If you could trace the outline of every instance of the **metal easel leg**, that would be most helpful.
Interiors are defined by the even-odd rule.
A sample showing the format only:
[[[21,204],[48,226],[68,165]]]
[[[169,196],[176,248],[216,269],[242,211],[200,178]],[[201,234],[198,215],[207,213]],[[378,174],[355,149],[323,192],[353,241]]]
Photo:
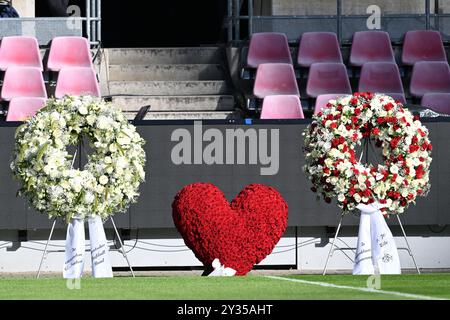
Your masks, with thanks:
[[[411,256],[416,269],[419,275],[420,274],[421,274],[420,270],[416,262],[415,258],[408,241],[403,225],[399,216],[400,215],[396,215],[398,221],[402,231],[403,235],[404,238],[408,248],[408,251],[410,255]]]
[[[122,241],[117,229],[114,221],[112,217],[110,217],[112,223],[116,234],[118,238],[120,245],[121,245],[122,253],[127,262],[133,277],[134,279],[135,275],[133,269],[130,263],[126,253],[125,248]]]
[[[48,240],[47,240],[43,254],[41,260],[38,271],[36,278],[37,279],[39,279],[43,262],[46,257],[47,253],[47,250],[48,246],[53,234],[55,226],[56,226],[56,217],[53,222],[53,223]]]
[[[323,273],[323,275],[326,275],[326,273],[328,265],[330,259],[333,254],[334,250],[335,242],[338,236],[342,223],[344,215],[342,214],[337,228],[336,233],[331,246],[326,262]]]

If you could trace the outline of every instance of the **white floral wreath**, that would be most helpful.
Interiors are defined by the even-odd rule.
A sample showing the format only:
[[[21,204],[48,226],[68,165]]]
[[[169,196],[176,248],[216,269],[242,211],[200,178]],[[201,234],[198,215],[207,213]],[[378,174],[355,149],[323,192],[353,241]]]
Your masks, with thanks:
[[[60,100],[51,99],[40,111],[17,130],[14,157],[11,167],[15,176],[20,182],[19,194],[27,196],[32,206],[50,217],[64,217],[68,222],[74,216],[80,217],[99,215],[104,219],[117,212],[125,212],[131,202],[137,201],[139,185],[145,178],[144,168],[146,157],[143,147],[145,142],[136,131],[135,127],[127,121],[122,112],[112,105],[89,96],[77,97],[67,96]],[[70,145],[77,145],[85,135],[93,151],[88,157],[88,161],[83,170],[73,169],[73,157],[65,148]]]
[[[312,191],[320,193],[328,204],[333,198],[337,198],[337,204],[345,213],[354,210],[359,203],[367,204],[378,202],[387,206],[383,210],[387,215],[403,213],[410,203],[414,203],[418,195],[426,195],[430,190],[429,173],[432,159],[430,156],[432,148],[426,127],[398,102],[386,95],[367,93],[357,93],[352,96],[347,96],[332,100],[328,104],[314,119],[305,132],[305,142],[306,164],[303,169],[313,185]],[[384,163],[377,166],[363,165],[356,159],[355,146],[360,145],[362,137],[373,140],[377,146],[381,147]]]

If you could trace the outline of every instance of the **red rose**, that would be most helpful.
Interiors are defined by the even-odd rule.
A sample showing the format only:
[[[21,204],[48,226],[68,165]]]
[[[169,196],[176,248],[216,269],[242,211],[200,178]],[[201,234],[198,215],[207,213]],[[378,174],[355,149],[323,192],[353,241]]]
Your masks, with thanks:
[[[421,165],[417,167],[416,170],[416,179],[420,179],[424,176],[425,172],[424,173],[423,166]]]
[[[413,153],[419,150],[421,148],[417,145],[411,145],[409,148],[409,152],[412,153]]]
[[[389,103],[385,105],[384,108],[386,111],[389,111],[393,109],[394,107],[395,106],[391,103]]]

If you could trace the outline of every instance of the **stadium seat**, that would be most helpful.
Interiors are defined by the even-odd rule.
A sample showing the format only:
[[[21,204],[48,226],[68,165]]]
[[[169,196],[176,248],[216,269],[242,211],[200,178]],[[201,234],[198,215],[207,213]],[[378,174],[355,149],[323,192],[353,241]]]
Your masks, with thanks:
[[[100,97],[100,91],[95,72],[92,68],[88,67],[65,67],[60,70],[56,86],[55,95],[56,98],[61,98],[66,95],[73,95],[77,96],[84,95],[90,95]]]
[[[390,38],[388,33],[383,31],[362,31],[354,33],[350,56],[350,64],[356,67],[360,67],[367,62],[395,62],[394,53],[391,44]]]
[[[44,106],[46,102],[46,98],[26,97],[21,98],[13,98],[10,102],[8,111],[6,121],[23,121],[33,116]]]
[[[439,113],[448,114],[450,115],[450,93],[428,93],[423,96],[421,103],[422,106],[427,107]]]
[[[47,69],[51,71],[58,72],[64,67],[92,67],[92,60],[89,43],[87,39],[82,37],[57,37],[52,40],[47,66]]]
[[[39,50],[39,46],[37,41],[35,37],[17,36],[13,36],[9,37],[3,37],[1,41],[0,50],[0,70],[5,71],[9,67],[13,66],[36,67],[43,71],[43,66]]]
[[[261,119],[304,119],[304,115],[299,97],[295,95],[275,95],[273,96],[268,96],[264,98],[261,115]]]
[[[428,30],[418,30],[416,31],[410,31],[406,33],[403,44],[402,63],[406,65],[413,65],[419,61],[447,61],[446,55],[441,35],[438,31]]]
[[[417,97],[423,97],[427,93],[450,93],[450,68],[447,62],[433,61],[423,61],[415,63],[413,69],[411,78],[410,91],[411,95]]]
[[[341,63],[316,63],[311,65],[306,90],[307,96],[315,98],[323,94],[339,93],[340,94],[351,94],[352,91],[345,65]]]
[[[300,39],[297,61],[298,65],[302,67],[310,67],[314,63],[325,62],[342,63],[343,61],[337,37],[335,33],[327,32],[305,32]]]
[[[47,98],[47,94],[42,73],[39,68],[31,67],[9,67],[5,73],[1,95],[1,99],[7,101],[17,97],[38,97]]]
[[[256,77],[254,88],[254,95],[259,98],[264,98],[269,95],[295,95],[300,96],[299,91],[293,67],[291,64],[273,63],[275,64],[262,64],[258,67]]]
[[[268,32],[269,33],[257,33],[253,34],[250,41],[248,57],[247,58],[247,65],[252,68],[258,68],[259,65],[265,63],[285,63],[292,64],[292,60],[287,38],[285,34]]]
[[[405,99],[403,86],[398,67],[395,63],[383,62],[368,62],[362,66],[358,92],[368,92],[381,93],[392,96],[394,99],[399,100],[403,103],[406,103]]]
[[[322,94],[324,95],[319,95],[316,99],[314,114],[318,114],[329,102],[329,101],[345,95],[341,94]]]

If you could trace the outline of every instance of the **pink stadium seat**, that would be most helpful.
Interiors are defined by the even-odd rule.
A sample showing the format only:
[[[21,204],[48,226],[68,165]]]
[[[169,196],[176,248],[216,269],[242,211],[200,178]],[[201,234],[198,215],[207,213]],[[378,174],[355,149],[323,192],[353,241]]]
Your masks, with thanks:
[[[47,66],[47,69],[51,71],[58,72],[64,67],[92,67],[92,61],[89,42],[86,38],[80,37],[57,37],[52,40]]]
[[[264,98],[261,115],[261,119],[304,119],[304,115],[299,97],[295,95],[275,95],[273,96],[268,96]]]
[[[35,37],[17,36],[13,36],[9,37],[5,37],[1,40],[0,53],[0,70],[5,71],[9,67],[14,66],[35,67],[43,70],[42,62],[39,50],[39,46],[37,41]]]
[[[338,93],[343,94],[351,94],[352,91],[347,72],[345,65],[341,63],[316,63],[311,65],[306,89],[307,95],[315,98],[323,94],[334,94]]]
[[[292,64],[292,60],[287,38],[285,34],[268,32],[269,33],[256,33],[252,35],[249,47],[249,51],[247,59],[247,65],[252,68],[257,68],[260,64],[267,63],[285,63]]]
[[[362,31],[354,33],[350,57],[350,64],[353,66],[360,67],[367,62],[395,62],[394,53],[391,45],[391,41],[388,33],[383,31]]]
[[[394,99],[398,98],[403,104],[405,101],[403,86],[398,67],[395,63],[383,62],[368,62],[363,65],[360,78],[358,92],[366,92],[383,93],[390,96],[395,95]]]
[[[433,61],[423,61],[415,63],[411,78],[410,91],[411,95],[417,97],[423,97],[427,93],[450,93],[450,68],[447,62]]]
[[[403,45],[402,62],[406,65],[413,65],[419,61],[447,61],[446,54],[445,52],[441,35],[438,31],[428,30],[419,30],[415,31],[410,31],[406,33]]]
[[[318,114],[329,102],[331,100],[333,100],[339,97],[346,96],[343,94],[322,94],[324,95],[319,95],[316,99],[314,114]]]
[[[299,46],[299,50],[297,60],[298,65],[302,67],[310,67],[313,63],[324,62],[342,63],[343,61],[337,37],[335,33],[327,32],[307,32],[302,35]]]
[[[44,106],[46,102],[46,98],[27,97],[23,98],[13,98],[10,102],[8,111],[6,121],[23,121],[33,116]]]
[[[450,93],[428,93],[423,96],[421,103],[422,106],[428,107],[433,110],[439,113],[448,114],[450,115]]]
[[[92,68],[88,67],[65,67],[60,70],[56,86],[55,95],[56,98],[61,98],[66,95],[73,95],[77,96],[84,95],[90,95],[100,97],[100,91],[95,72]]]
[[[293,67],[291,64],[275,63],[273,64],[262,64],[258,66],[254,88],[254,95],[259,98],[264,98],[269,95],[300,95]]]
[[[6,70],[1,95],[2,100],[9,101],[13,98],[18,97],[40,97],[47,98],[47,94],[42,73],[39,68],[29,67],[10,67]]]

